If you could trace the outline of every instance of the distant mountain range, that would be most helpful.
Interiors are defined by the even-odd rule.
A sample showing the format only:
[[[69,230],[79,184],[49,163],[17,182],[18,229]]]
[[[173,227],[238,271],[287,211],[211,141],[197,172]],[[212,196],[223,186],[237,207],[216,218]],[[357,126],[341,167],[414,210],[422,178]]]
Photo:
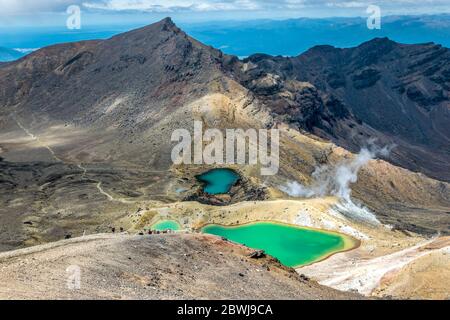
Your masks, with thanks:
[[[386,37],[401,43],[412,44],[433,42],[450,48],[450,15],[415,16],[390,16],[382,18],[382,25],[380,30],[371,30],[367,28],[366,18],[335,18],[313,19],[305,18],[285,20],[263,20],[240,22],[222,22],[194,25],[183,25],[183,29],[189,34],[199,40],[220,49],[226,53],[244,57],[257,53],[264,53],[273,55],[296,56],[317,45],[331,45],[343,48],[353,47],[377,37]]]
[[[304,18],[285,20],[224,21],[204,23],[177,23],[181,28],[191,36],[226,53],[243,57],[256,53],[287,56],[296,56],[317,45],[325,44],[343,48],[356,46],[377,37],[387,37],[397,42],[411,44],[433,42],[450,48],[450,15],[440,15],[412,16],[389,16],[382,18],[382,30],[369,30],[366,25],[366,18],[334,18],[314,19]],[[147,24],[146,22],[141,24],[105,26],[85,26],[80,30],[68,30],[62,26],[58,28],[15,28],[14,30],[0,29],[0,46],[10,48],[38,48],[59,43],[74,42],[83,40],[106,39],[110,37]]]

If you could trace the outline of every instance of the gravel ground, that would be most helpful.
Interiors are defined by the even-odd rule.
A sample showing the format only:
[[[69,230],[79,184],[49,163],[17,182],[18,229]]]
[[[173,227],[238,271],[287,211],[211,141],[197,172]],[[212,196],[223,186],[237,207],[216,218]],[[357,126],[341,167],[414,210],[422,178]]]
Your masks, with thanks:
[[[227,242],[212,236],[193,234],[173,234],[141,236],[102,234],[67,240],[54,243],[0,254],[0,299],[360,299],[358,295],[340,292],[320,285],[299,275],[292,269],[285,268],[271,257],[253,259],[249,257],[250,249]],[[76,275],[79,270],[79,284]]]

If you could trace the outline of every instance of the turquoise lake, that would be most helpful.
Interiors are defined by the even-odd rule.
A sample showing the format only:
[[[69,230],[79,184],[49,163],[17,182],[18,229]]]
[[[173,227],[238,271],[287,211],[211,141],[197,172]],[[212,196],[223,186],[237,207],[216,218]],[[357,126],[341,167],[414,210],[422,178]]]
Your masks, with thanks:
[[[171,220],[163,220],[165,221],[160,221],[153,225],[152,226],[151,228],[152,230],[161,231],[169,230],[176,231],[181,229],[181,227],[179,223],[175,221]]]
[[[333,253],[348,249],[349,245],[353,246],[352,242],[338,234],[307,229],[294,226],[271,222],[258,222],[237,226],[208,225],[203,228],[202,232],[219,236],[255,249],[263,250],[268,254],[279,259],[282,264],[291,267],[296,267],[314,262],[320,260]]]
[[[240,178],[239,174],[234,171],[230,169],[224,169],[220,168],[218,169],[214,169],[202,174],[195,177],[204,184],[203,191],[211,195],[224,194],[228,193],[232,187]]]

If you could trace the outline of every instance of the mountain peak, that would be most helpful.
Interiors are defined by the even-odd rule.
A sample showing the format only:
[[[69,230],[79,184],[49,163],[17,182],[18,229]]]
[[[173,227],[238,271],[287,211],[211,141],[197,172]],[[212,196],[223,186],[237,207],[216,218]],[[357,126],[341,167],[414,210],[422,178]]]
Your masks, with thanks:
[[[380,50],[383,51],[387,49],[391,49],[394,47],[399,45],[400,44],[392,40],[387,37],[377,37],[370,40],[359,45],[358,48],[368,49],[380,51]]]
[[[378,44],[383,43],[396,43],[396,42],[387,37],[376,37],[371,40],[367,41],[366,43]]]
[[[167,17],[149,26],[156,26],[160,27],[162,31],[174,31],[178,32],[182,30],[180,29],[179,29],[170,17]]]
[[[170,26],[176,26],[172,19],[170,18],[172,17],[167,17],[163,19],[156,23],[165,25]]]
[[[340,49],[330,45],[316,45],[305,52],[305,54],[309,54],[314,53],[314,54],[321,53],[325,54],[328,53],[333,53]],[[302,55],[301,53],[300,56]]]
[[[169,33],[179,34],[183,33],[182,30],[177,27],[170,17],[167,17],[159,21],[145,26],[140,28],[136,29],[114,36],[113,38],[124,39],[124,38],[130,40],[136,37],[140,40],[143,38],[148,38],[149,36],[153,36],[158,34]]]
[[[160,29],[162,31],[174,31],[178,32],[181,31],[176,25],[170,17],[167,17],[155,23],[151,24],[144,28],[152,27],[156,27]]]

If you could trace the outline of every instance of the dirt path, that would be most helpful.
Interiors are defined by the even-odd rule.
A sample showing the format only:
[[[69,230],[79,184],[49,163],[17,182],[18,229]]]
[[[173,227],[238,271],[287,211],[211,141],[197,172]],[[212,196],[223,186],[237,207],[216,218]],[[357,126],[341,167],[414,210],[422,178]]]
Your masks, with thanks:
[[[97,182],[96,187],[101,194],[107,197],[108,200],[114,202],[120,202],[126,204],[131,204],[139,202],[140,201],[131,201],[124,198],[116,198],[104,190],[102,186],[102,182],[97,180],[94,180]],[[86,175],[88,170],[81,164],[79,164],[76,166],[82,170],[83,170],[82,177],[80,178],[85,179]]]
[[[12,116],[12,117],[16,123],[31,139],[31,140],[35,141],[41,146],[47,149],[51,155],[56,161],[57,162],[65,162],[57,156],[51,147],[42,142],[43,141],[39,139],[39,137],[30,132],[29,129],[28,129],[22,125],[20,121],[19,122],[15,116]]]
[[[124,198],[116,198],[114,197],[103,189],[101,180],[99,181],[96,186],[100,193],[107,197],[108,200],[114,202],[118,202],[126,204],[132,204],[140,202],[141,201],[134,201],[128,200]]]
[[[65,162],[60,158],[59,158],[51,147],[43,143],[41,139],[24,126],[15,116],[12,117],[17,124],[32,140],[37,142],[41,146],[47,149],[50,153],[53,158],[58,162]],[[124,198],[116,198],[107,192],[103,189],[101,181],[96,180],[96,187],[101,194],[107,197],[108,200],[114,202],[119,202],[127,204],[132,204],[138,201],[131,201]],[[82,179],[86,177],[87,172],[87,168],[86,168],[80,163],[76,166],[82,170],[83,170]],[[41,189],[45,187],[44,184]]]

